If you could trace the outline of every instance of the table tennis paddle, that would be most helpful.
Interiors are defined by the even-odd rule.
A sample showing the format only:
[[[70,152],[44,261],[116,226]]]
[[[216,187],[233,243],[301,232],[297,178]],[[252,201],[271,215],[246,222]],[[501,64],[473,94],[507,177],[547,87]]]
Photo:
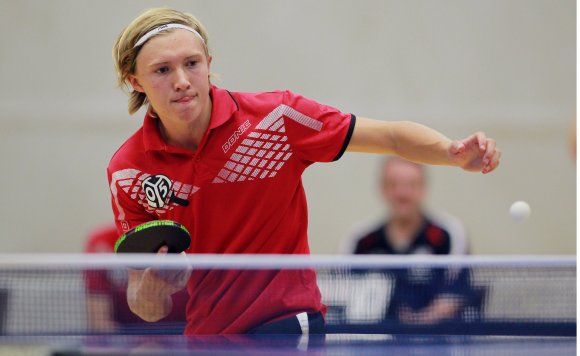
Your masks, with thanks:
[[[190,246],[191,238],[186,228],[182,225],[176,222],[169,220],[157,220],[142,224],[127,232],[118,239],[115,245],[115,253],[155,253],[164,245],[168,246],[168,253],[179,253],[186,250]]]

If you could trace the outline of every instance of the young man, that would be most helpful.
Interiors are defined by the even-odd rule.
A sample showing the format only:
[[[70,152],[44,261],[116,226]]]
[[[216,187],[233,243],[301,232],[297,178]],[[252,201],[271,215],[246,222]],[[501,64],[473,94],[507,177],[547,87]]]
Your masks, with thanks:
[[[168,219],[184,224],[193,237],[189,253],[253,253],[308,254],[306,201],[301,179],[302,172],[313,163],[337,160],[346,151],[389,153],[425,163],[457,166],[469,171],[492,172],[499,163],[500,154],[492,140],[480,132],[460,141],[452,141],[439,133],[421,125],[408,122],[387,122],[355,117],[287,91],[260,93],[234,93],[212,86],[210,82],[211,58],[206,31],[193,16],[172,9],[162,8],[148,10],[133,21],[120,35],[113,49],[119,84],[132,88],[128,112],[133,113],[148,103],[148,111],[142,128],[124,143],[111,160],[108,172],[115,216],[120,234],[149,220]],[[254,330],[282,332],[320,331],[323,311],[314,271],[285,271],[256,274],[212,271],[178,274],[169,278],[148,269],[129,271],[128,301],[132,310],[146,320],[158,320],[171,311],[171,294],[187,286],[190,296],[185,334],[242,333]],[[165,246],[158,253],[167,253]],[[294,327],[286,328],[289,320]]]

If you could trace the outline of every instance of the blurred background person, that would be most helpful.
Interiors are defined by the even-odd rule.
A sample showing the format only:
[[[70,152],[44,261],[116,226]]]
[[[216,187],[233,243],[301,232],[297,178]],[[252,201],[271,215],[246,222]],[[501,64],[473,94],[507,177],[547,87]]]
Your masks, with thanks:
[[[146,322],[130,311],[127,301],[127,273],[125,269],[112,269],[110,270],[89,270],[85,272],[85,281],[87,293],[87,313],[89,329],[93,333],[103,333],[138,334],[144,331],[165,334],[182,334],[185,324],[185,307],[188,297],[186,288],[172,296],[173,302],[173,310],[168,316],[155,323]],[[119,235],[115,223],[109,223],[92,230],[87,238],[84,251],[88,253],[114,253],[114,247]]]
[[[468,253],[468,244],[464,226],[460,220],[448,214],[426,214],[425,203],[427,195],[427,178],[424,166],[396,157],[388,157],[383,161],[380,173],[380,187],[381,197],[386,207],[386,216],[380,223],[370,229],[354,235],[347,243],[346,252],[358,254],[412,254],[463,255]]]
[[[380,224],[372,229],[356,236],[348,243],[351,254],[381,254],[404,255],[421,254],[432,255],[467,254],[468,246],[464,226],[458,219],[448,215],[427,215],[424,205],[427,193],[426,171],[424,167],[397,157],[389,157],[382,164],[380,182],[381,196],[389,213]],[[387,309],[386,320],[406,324],[418,324],[431,325],[460,318],[467,305],[473,301],[469,270],[464,269],[418,268],[392,270],[391,276],[394,281],[394,290]]]

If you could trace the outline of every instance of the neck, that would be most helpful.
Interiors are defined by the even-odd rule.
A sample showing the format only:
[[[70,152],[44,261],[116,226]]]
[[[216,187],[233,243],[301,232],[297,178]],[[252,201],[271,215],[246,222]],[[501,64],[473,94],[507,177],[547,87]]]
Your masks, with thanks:
[[[400,246],[406,246],[410,245],[421,227],[424,221],[422,214],[418,212],[419,213],[403,217],[394,216],[388,221],[387,228],[389,239],[393,245]]]
[[[193,123],[180,126],[176,126],[168,127],[160,122],[159,126],[161,134],[166,143],[172,146],[184,148],[192,151],[196,151],[200,144],[209,124],[209,122],[204,125],[197,125]]]
[[[164,141],[168,144],[172,146],[184,148],[195,152],[198,148],[209,126],[211,116],[212,106],[210,100],[210,105],[201,113],[198,119],[182,124],[163,124],[161,120],[159,120],[159,128]]]
[[[423,215],[419,212],[411,215],[405,216],[393,216],[389,222],[389,226],[390,225],[399,229],[415,229],[419,227],[423,222]]]

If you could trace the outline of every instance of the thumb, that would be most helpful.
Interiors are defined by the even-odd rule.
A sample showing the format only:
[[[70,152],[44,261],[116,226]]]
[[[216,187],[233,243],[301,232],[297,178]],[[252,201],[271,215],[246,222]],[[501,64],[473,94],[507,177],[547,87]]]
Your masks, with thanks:
[[[453,141],[450,148],[450,153],[455,155],[461,153],[465,150],[465,144],[460,141]]]
[[[163,278],[167,273],[166,274],[166,269],[162,266],[158,264],[153,267],[151,267],[151,269],[150,273],[159,278],[159,277]],[[168,254],[169,247],[165,245],[164,245],[160,247],[155,256],[155,260],[158,261],[163,261],[164,257]]]

